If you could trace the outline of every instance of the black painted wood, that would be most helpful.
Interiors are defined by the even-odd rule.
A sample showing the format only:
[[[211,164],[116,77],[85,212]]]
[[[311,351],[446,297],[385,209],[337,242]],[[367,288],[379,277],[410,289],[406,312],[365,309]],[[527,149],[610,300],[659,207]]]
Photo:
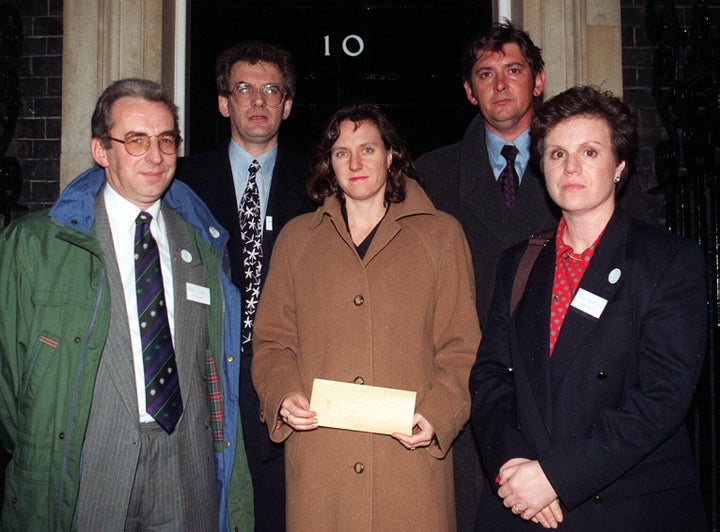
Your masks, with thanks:
[[[467,102],[462,85],[460,62],[463,51],[473,37],[485,31],[491,23],[491,1],[483,0],[376,2],[355,0],[302,2],[273,0],[254,2],[191,0],[189,19],[189,94],[186,133],[190,153],[208,150],[227,134],[228,126],[217,110],[213,71],[216,56],[235,42],[247,39],[259,39],[282,45],[294,56],[298,73],[298,89],[292,113],[281,131],[282,141],[304,151],[314,146],[329,116],[341,106],[357,101],[370,101],[380,104],[408,143],[413,155],[417,156],[433,148],[459,140],[476,109]]]

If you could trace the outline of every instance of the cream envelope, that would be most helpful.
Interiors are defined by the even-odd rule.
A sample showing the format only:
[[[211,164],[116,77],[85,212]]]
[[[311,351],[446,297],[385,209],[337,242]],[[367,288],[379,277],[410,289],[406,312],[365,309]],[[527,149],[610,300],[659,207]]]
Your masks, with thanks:
[[[316,412],[319,426],[384,434],[400,433],[410,436],[412,432],[416,392],[396,389],[376,387],[314,378],[310,409]]]

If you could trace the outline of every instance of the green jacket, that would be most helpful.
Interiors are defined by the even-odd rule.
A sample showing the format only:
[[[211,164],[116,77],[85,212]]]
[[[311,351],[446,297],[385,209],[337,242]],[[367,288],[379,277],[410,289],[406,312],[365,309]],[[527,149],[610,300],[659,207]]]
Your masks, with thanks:
[[[80,480],[80,460],[98,366],[108,332],[110,316],[110,297],[103,260],[95,234],[93,208],[95,197],[105,181],[102,169],[94,167],[74,180],[65,190],[52,210],[27,215],[0,233],[0,427],[0,442],[13,456],[7,468],[1,530],[74,530],[77,526],[76,504]],[[173,183],[162,201],[180,215],[196,230],[191,231],[203,263],[207,265],[212,300],[225,303],[209,307],[210,352],[215,353],[223,397],[223,436],[215,444],[220,515],[219,529],[253,529],[252,491],[238,413],[239,351],[239,294],[221,270],[227,236],[200,201],[183,183]],[[232,497],[227,496],[233,484]]]

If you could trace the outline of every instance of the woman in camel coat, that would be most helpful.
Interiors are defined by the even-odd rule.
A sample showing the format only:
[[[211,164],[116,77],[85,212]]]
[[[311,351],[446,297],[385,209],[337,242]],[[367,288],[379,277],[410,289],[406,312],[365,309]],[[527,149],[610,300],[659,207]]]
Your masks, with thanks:
[[[443,531],[455,529],[451,444],[468,419],[470,397],[466,386],[480,336],[474,301],[473,275],[469,251],[460,226],[452,217],[435,209],[415,179],[414,169],[400,137],[375,105],[363,105],[339,110],[331,120],[318,149],[309,187],[311,195],[324,202],[316,212],[293,219],[279,235],[255,322],[252,376],[260,400],[262,417],[273,441],[286,441],[287,521],[288,530],[422,530]],[[314,378],[417,391],[413,436],[383,435],[319,427],[309,404]]]

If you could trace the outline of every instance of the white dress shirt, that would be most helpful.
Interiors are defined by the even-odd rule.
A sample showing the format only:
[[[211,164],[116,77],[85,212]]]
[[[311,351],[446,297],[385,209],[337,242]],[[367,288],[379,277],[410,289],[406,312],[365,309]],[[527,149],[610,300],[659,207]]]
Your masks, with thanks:
[[[142,357],[142,349],[137,306],[134,253],[135,221],[141,210],[117,192],[107,183],[103,191],[106,209],[109,221],[115,253],[123,288],[130,333],[140,420],[143,423],[155,421],[146,411],[144,368]],[[171,258],[164,220],[160,208],[160,199],[145,211],[153,216],[149,229],[157,243],[160,257],[166,306],[171,334],[174,342],[174,299]]]

